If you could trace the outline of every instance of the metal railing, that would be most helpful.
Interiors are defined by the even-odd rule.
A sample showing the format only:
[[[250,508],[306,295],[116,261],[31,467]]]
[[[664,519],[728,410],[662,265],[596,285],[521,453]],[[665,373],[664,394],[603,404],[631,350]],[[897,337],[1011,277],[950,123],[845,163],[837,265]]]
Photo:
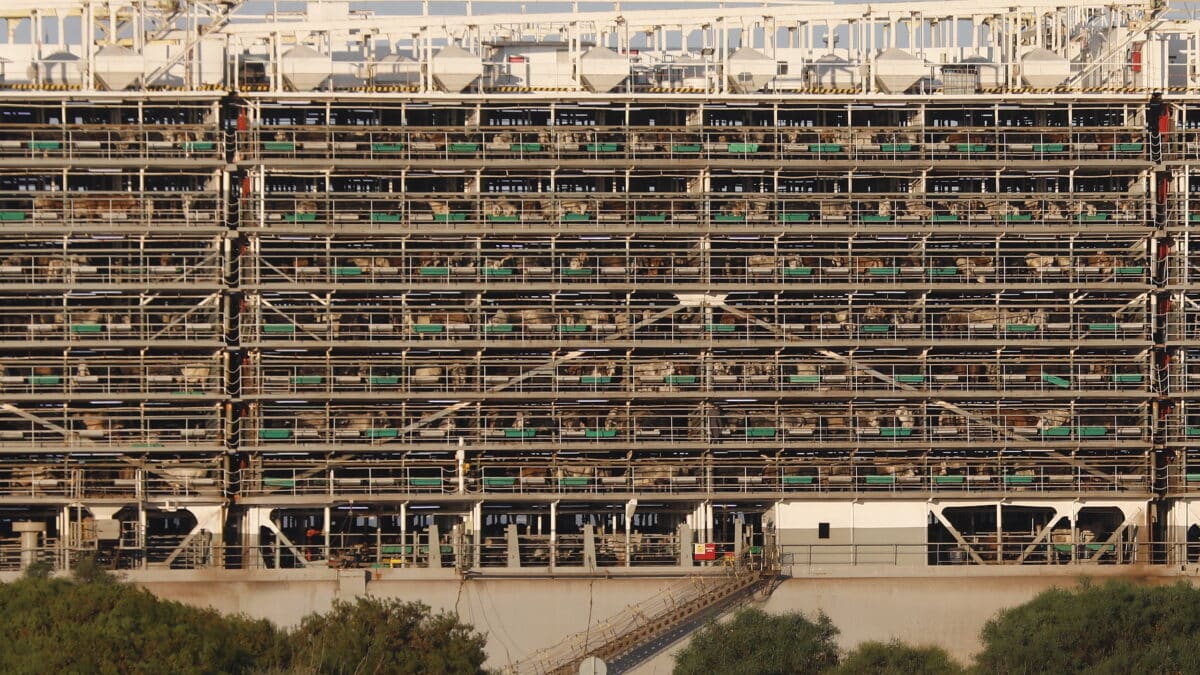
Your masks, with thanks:
[[[332,533],[327,547],[321,534],[317,543],[286,543],[271,541],[249,546],[223,544],[210,538],[179,549],[186,534],[151,538],[140,544],[119,542],[63,549],[58,537],[41,537],[35,556],[58,570],[66,570],[84,557],[99,557],[100,564],[117,570],[164,566],[169,558],[171,569],[198,569],[216,567],[233,569],[342,568],[429,569],[429,544],[422,533],[352,534]],[[1180,565],[1200,563],[1200,542],[1144,542],[1054,538],[1033,543],[1029,537],[1004,534],[1009,540],[996,543],[994,535],[969,536],[966,546],[957,543],[855,544],[810,544],[788,543],[777,546],[775,558],[786,573],[803,574],[805,568],[868,566],[920,567],[929,570],[970,566]],[[598,536],[596,568],[611,574],[619,570],[689,569],[678,567],[679,543],[675,535],[631,535],[629,550],[623,533]],[[517,550],[519,565],[547,572],[576,570],[582,567],[582,544],[579,535],[561,534],[551,547],[549,536],[521,536]],[[493,572],[507,564],[508,549],[502,537],[491,537],[489,543],[474,545],[468,537],[456,545],[447,537],[438,546],[442,568]],[[16,538],[0,538],[0,571],[20,570],[20,545]],[[691,570],[731,569],[732,543],[715,544],[716,560],[694,562]],[[752,562],[766,558],[766,551],[748,554]],[[480,566],[473,564],[478,551]]]
[[[9,298],[0,311],[0,341],[21,342],[75,342],[89,344],[126,340],[138,341],[179,340],[213,341],[221,339],[224,332],[222,300],[216,293],[178,291],[148,295],[132,291],[85,291],[46,295],[27,294]]]
[[[225,263],[219,241],[188,239],[166,236],[158,236],[143,242],[123,240],[110,243],[77,239],[49,239],[31,242],[29,238],[0,242],[0,248],[10,253],[0,261],[0,282],[7,286],[26,284],[38,286],[62,284],[86,286],[117,284],[158,287],[170,284],[182,284],[191,287],[214,287],[222,284]]]
[[[1155,476],[1147,456],[1090,457],[1073,464],[1050,460],[969,458],[961,454],[955,458],[911,458],[859,463],[814,459],[808,462],[711,465],[655,462],[647,459],[636,463],[595,461],[564,466],[479,460],[464,474],[454,464],[362,465],[273,464],[236,471],[231,476],[244,496],[274,496],[385,497],[404,494],[556,495],[621,494],[691,495],[726,493],[796,495],[808,493],[930,493],[1145,492],[1153,486]]]
[[[1151,229],[1151,203],[1146,193],[1131,193],[1128,179],[1107,192],[1041,193],[910,193],[881,191],[866,198],[859,193],[789,192],[783,185],[776,191],[746,192],[682,192],[667,186],[653,193],[539,192],[424,192],[412,186],[403,193],[289,192],[269,190],[242,201],[239,212],[241,229],[271,228],[284,230],[325,229],[332,224],[383,231],[400,227],[427,231],[433,223],[441,236],[465,228],[476,232],[483,225],[496,231],[544,229],[548,226],[604,232],[618,228],[695,233],[697,226],[706,230],[742,230],[755,225],[803,229],[811,225],[883,229],[919,227],[991,226],[1017,230],[1078,225],[1090,229]]]
[[[126,402],[118,406],[91,407],[60,403],[45,403],[25,407],[22,417],[13,416],[0,422],[0,445],[8,451],[48,448],[83,448],[151,451],[161,448],[186,448],[209,449],[222,446],[224,435],[224,406],[219,402],[208,404],[181,401],[160,405],[151,405]]]
[[[105,499],[126,498],[132,500],[189,497],[205,497],[222,500],[228,477],[214,461],[194,461],[164,460],[157,462],[147,462],[139,466],[122,464],[52,463],[0,463],[0,496],[14,498],[27,497],[32,498]]]
[[[1035,565],[1153,564],[1157,561],[1165,561],[1162,555],[1170,553],[1172,562],[1200,560],[1200,546],[1172,542],[1160,543],[1136,542],[1125,540],[1113,541],[1054,539],[1035,542],[1029,541],[1030,537],[1013,536],[1017,541],[997,541],[994,534],[970,538],[966,545],[955,543],[899,544],[784,544],[780,546],[779,560],[782,567],[883,565],[906,566]]]
[[[1110,241],[1095,248],[1060,248],[1008,241],[1003,256],[978,255],[992,252],[996,242],[981,242],[979,246],[913,250],[913,241],[903,240],[901,250],[865,245],[839,248],[831,243],[777,238],[753,248],[746,242],[716,240],[703,245],[697,241],[665,242],[637,240],[577,241],[524,238],[520,243],[491,239],[478,242],[414,241],[388,246],[386,242],[338,243],[336,249],[319,240],[309,244],[259,239],[260,252],[241,259],[242,283],[247,286],[374,285],[449,287],[462,284],[481,284],[499,290],[522,284],[634,284],[638,287],[700,283],[755,284],[774,283],[799,286],[848,284],[936,286],[954,284],[1034,285],[1039,287],[1151,283],[1154,267],[1144,250],[1130,255],[1107,253],[1107,249],[1136,247],[1140,241]]]
[[[157,124],[153,125],[127,124],[16,125],[0,124],[0,157],[35,159],[60,159],[66,161],[85,159],[178,159],[220,161],[225,157],[225,135],[213,124]]]
[[[393,127],[256,125],[238,137],[238,151],[247,159],[285,158],[298,159],[319,157],[340,160],[478,160],[483,159],[572,160],[828,161],[832,160],[894,162],[941,160],[1044,161],[1099,160],[1135,162],[1148,160],[1148,135],[1143,127],[1055,127],[1032,129],[956,126],[854,127],[666,127],[662,126],[564,127],[555,126],[440,130],[409,126]]]
[[[65,191],[48,190],[25,192],[0,192],[0,231],[7,229],[103,228],[108,229],[186,226],[191,230],[204,227],[224,230],[225,201],[217,190],[182,189],[170,191],[113,191],[109,190]],[[184,186],[212,179],[207,175],[171,176],[176,185]]]
[[[540,297],[528,292],[524,296],[489,299],[483,306],[447,294],[435,305],[426,297],[377,295],[369,299],[338,296],[324,303],[294,295],[251,294],[241,320],[243,342],[273,344],[338,341],[452,343],[457,341],[587,343],[623,340],[663,342],[702,341],[812,341],[819,344],[882,342],[892,340],[995,340],[1029,344],[1041,341],[1149,341],[1154,331],[1148,295],[1079,293],[1077,302],[1062,298],[980,298],[974,303],[964,297],[898,299],[893,297],[832,298],[761,293],[756,297],[729,298],[719,307],[686,307],[651,294],[592,296],[584,307],[573,293],[549,291]]]
[[[113,356],[24,357],[14,356],[7,359],[0,377],[0,391],[5,394],[50,397],[58,395],[134,395],[161,394],[185,396],[224,396],[226,381],[223,356],[177,354],[172,356],[150,355],[141,357]]]
[[[957,392],[1043,394],[1121,392],[1149,392],[1152,383],[1148,352],[1118,356],[1091,355],[1051,360],[1036,354],[1013,353],[995,357],[898,357],[890,358],[847,356],[844,363],[815,362],[803,356],[729,356],[677,355],[667,359],[654,355],[578,359],[554,365],[552,355],[486,356],[478,358],[414,357],[322,357],[268,352],[250,361],[242,371],[242,392],[247,395],[325,394],[330,396],[366,393],[460,394],[493,393],[503,384],[503,393],[606,393],[767,391],[844,393],[857,392]]]
[[[254,405],[244,419],[242,441],[248,445],[298,445],[336,441],[344,443],[377,443],[398,440],[413,443],[456,443],[459,438],[490,444],[586,443],[592,446],[615,442],[799,443],[827,441],[888,442],[1031,442],[1070,441],[1107,444],[1149,440],[1149,402],[1128,403],[1118,411],[1105,401],[1044,402],[962,401],[953,408],[917,401],[900,405],[867,401],[849,403],[781,404],[752,401],[740,403],[675,403],[666,405],[653,401],[638,401],[626,406],[586,403],[568,407],[549,400],[526,399],[523,404],[461,405],[448,409],[444,402],[413,401],[391,406],[332,405],[316,408],[269,402]]]
[[[1195,294],[1189,291],[1173,294],[1170,305],[1160,308],[1166,310],[1161,314],[1159,319],[1164,329],[1167,340],[1174,341],[1194,341],[1200,338],[1200,306],[1197,306]]]

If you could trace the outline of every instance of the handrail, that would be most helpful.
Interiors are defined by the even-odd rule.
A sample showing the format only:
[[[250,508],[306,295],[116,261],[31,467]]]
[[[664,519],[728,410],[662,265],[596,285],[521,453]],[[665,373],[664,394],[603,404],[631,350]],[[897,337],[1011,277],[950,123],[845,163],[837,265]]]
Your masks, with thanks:
[[[243,495],[293,495],[364,496],[404,493],[422,494],[523,495],[618,495],[635,494],[674,495],[732,494],[777,495],[780,499],[807,494],[944,494],[951,495],[1004,493],[1015,494],[1078,492],[1115,493],[1144,493],[1152,487],[1156,477],[1144,448],[1140,457],[1091,457],[1086,465],[1096,473],[1048,460],[974,457],[961,452],[870,463],[840,462],[832,459],[754,464],[730,462],[647,463],[643,465],[601,459],[556,465],[479,459],[459,482],[459,469],[453,462],[373,463],[349,461],[330,467],[285,462],[265,464],[260,468],[244,469],[234,475]]]

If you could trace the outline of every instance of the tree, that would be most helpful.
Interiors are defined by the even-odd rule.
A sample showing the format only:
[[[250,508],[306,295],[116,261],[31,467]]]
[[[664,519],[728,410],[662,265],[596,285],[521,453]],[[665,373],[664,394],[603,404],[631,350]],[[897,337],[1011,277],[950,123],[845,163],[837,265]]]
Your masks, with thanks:
[[[307,616],[290,638],[296,649],[292,662],[299,670],[326,673],[454,674],[483,672],[486,638],[458,620],[456,615],[444,613],[432,614],[429,607],[421,603],[359,596],[354,602],[336,601],[329,612]]]
[[[798,675],[819,673],[838,664],[838,649],[835,642],[838,630],[823,612],[812,622],[801,613],[770,615],[758,609],[742,609],[728,622],[711,621],[698,631],[688,645],[675,656],[674,675]]]
[[[425,604],[363,598],[351,603],[338,601],[329,613],[309,615],[294,632],[280,630],[267,621],[230,616],[158,598],[91,565],[84,564],[73,579],[49,577],[40,569],[0,588],[0,631],[10,648],[0,649],[0,673],[32,674],[55,672],[115,674],[202,673],[323,673],[453,674],[482,672],[485,638],[450,614],[432,614]]]
[[[1073,590],[1051,589],[1043,592],[1026,604],[1003,611],[985,625],[981,635],[984,648],[977,658],[978,670],[989,673],[1067,673],[1200,672],[1200,654],[1194,647],[1200,639],[1200,591],[1182,582],[1170,586],[1148,587],[1115,580],[1099,586],[1085,582]]]
[[[30,575],[0,586],[0,634],[15,647],[0,650],[0,673],[86,672],[91,673],[230,673],[253,672],[285,663],[286,655],[281,632],[265,620],[257,621],[239,617],[223,617],[215,611],[200,609],[156,598],[147,591],[114,580],[108,575],[87,573],[88,581]]]
[[[913,646],[894,640],[888,643],[876,642],[865,642],[846,654],[839,665],[833,672],[839,675],[950,675],[964,673],[963,667],[952,659],[946,651],[939,647],[929,646]]]

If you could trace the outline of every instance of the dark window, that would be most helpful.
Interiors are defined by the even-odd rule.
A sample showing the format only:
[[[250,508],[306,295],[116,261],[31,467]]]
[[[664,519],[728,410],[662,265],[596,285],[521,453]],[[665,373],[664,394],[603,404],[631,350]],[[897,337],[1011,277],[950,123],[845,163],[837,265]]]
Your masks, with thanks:
[[[830,527],[829,523],[823,522],[818,523],[818,539],[830,539]]]

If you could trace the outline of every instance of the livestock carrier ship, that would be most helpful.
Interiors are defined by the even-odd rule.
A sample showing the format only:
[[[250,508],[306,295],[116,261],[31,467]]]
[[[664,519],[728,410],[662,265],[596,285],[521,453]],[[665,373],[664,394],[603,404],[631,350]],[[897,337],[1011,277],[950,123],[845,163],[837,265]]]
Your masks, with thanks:
[[[720,576],[724,570],[886,565],[934,576],[948,567],[1188,565],[1200,558],[1200,409],[1191,385],[1200,378],[1200,287],[1191,275],[1192,172],[1200,165],[1200,24],[1154,1],[823,3],[616,3],[604,10],[489,2],[421,3],[415,15],[383,2],[244,3],[237,0],[7,0],[0,68],[0,569],[16,571],[39,559],[65,571],[84,555],[117,569],[185,575],[208,569],[287,578],[288,570],[366,570],[369,578]]]

